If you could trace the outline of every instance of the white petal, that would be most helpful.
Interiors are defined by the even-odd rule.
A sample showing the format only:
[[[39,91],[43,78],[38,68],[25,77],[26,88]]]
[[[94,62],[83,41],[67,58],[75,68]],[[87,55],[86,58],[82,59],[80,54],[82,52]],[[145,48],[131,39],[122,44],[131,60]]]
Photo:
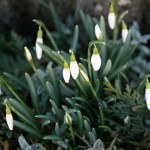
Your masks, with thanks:
[[[102,36],[102,32],[97,24],[95,26],[95,34],[97,39],[100,40]]]
[[[70,77],[70,71],[68,67],[68,69],[64,68],[63,71],[63,77],[65,82],[68,83],[69,83]]]
[[[126,29],[122,29],[122,36],[123,42],[125,42],[128,34],[128,30]]]
[[[108,22],[111,29],[114,29],[115,27],[115,22],[116,20],[115,13],[109,13],[108,16]]]
[[[87,75],[81,70],[80,71],[83,77],[86,81],[89,81],[89,79]]]
[[[70,71],[73,78],[74,79],[76,79],[78,77],[79,73],[79,67],[76,61],[72,62],[70,62]]]
[[[29,62],[30,61],[32,60],[32,58],[31,54],[28,48],[26,47],[24,47],[26,56]]]
[[[8,126],[10,130],[13,130],[13,118],[11,112],[10,114],[6,114],[6,119]]]
[[[36,41],[36,54],[38,59],[41,59],[42,55],[42,49],[39,45],[38,43],[44,44],[43,43],[43,39],[41,38],[37,38]]]
[[[92,65],[94,70],[97,71],[100,69],[101,65],[101,59],[99,54],[95,54],[97,55],[93,54],[91,58],[91,63]]]
[[[145,92],[145,96],[147,107],[150,111],[150,89],[146,89]]]

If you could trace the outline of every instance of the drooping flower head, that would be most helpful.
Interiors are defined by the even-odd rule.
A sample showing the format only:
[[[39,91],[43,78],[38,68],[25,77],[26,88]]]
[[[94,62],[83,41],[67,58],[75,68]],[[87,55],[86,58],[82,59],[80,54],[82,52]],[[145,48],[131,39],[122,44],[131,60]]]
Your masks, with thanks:
[[[32,56],[28,48],[26,46],[24,47],[25,53],[25,55],[28,61],[32,61]]]
[[[70,71],[68,63],[65,61],[64,62],[63,75],[64,81],[67,83],[69,83],[70,77]]]
[[[147,107],[150,111],[150,83],[148,79],[147,79],[146,83],[145,96]]]
[[[97,40],[101,40],[102,38],[102,32],[99,26],[98,25],[97,23],[95,26],[95,35],[97,39]]]
[[[41,28],[40,26],[37,33],[36,46],[36,54],[38,59],[41,59],[42,57],[42,49],[39,45],[38,43],[44,44],[43,43],[43,33]]]
[[[6,106],[6,121],[10,130],[13,130],[13,116],[12,116],[10,108]]]
[[[98,49],[97,50],[96,45],[93,50],[93,53],[91,59],[91,63],[94,70],[97,71],[100,69],[101,65],[101,58],[99,54]]]
[[[77,78],[79,74],[79,67],[75,57],[73,53],[72,53],[70,57],[70,71],[73,79],[77,79]]]
[[[116,15],[115,14],[113,5],[111,5],[109,11],[108,17],[108,21],[109,25],[112,30],[115,28],[116,20]]]
[[[123,21],[122,22],[122,38],[123,42],[125,42],[128,34],[128,31],[126,23]]]

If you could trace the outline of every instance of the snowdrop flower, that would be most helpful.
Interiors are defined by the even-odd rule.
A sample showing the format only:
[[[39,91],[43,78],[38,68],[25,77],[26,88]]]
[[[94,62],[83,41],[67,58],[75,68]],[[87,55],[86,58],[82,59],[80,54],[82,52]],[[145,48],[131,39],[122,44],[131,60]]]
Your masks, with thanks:
[[[70,61],[70,71],[73,78],[74,79],[76,79],[78,77],[79,73],[79,67],[77,62],[76,61],[74,54],[72,52],[70,59],[71,63]]]
[[[67,83],[69,83],[70,77],[70,70],[67,62],[66,61],[64,62],[63,75],[64,81]]]
[[[25,53],[25,55],[28,61],[32,61],[32,56],[28,48],[26,46],[24,47]]]
[[[102,32],[99,26],[96,24],[95,27],[95,34],[97,39],[100,40],[102,39]]]
[[[97,71],[100,69],[101,65],[101,58],[99,54],[98,49],[95,47],[94,46],[93,53],[91,59],[91,63],[93,67],[94,70]]]
[[[10,130],[13,130],[13,116],[12,116],[10,108],[6,106],[6,119],[8,126]]]
[[[147,80],[146,85],[145,96],[147,107],[150,111],[150,84],[149,80]]]
[[[124,124],[129,125],[130,121],[130,117],[129,116],[125,116],[127,117],[124,119]]]
[[[65,116],[65,120],[66,122],[69,126],[72,125],[72,120],[69,114],[66,112]]]
[[[108,22],[111,29],[114,29],[115,27],[116,21],[116,17],[113,6],[111,4],[109,11],[108,18]]]
[[[38,43],[44,44],[43,43],[43,33],[41,29],[41,27],[39,27],[39,29],[37,33],[36,46],[36,54],[38,59],[41,59],[42,55],[42,49],[39,45]]]
[[[88,82],[89,82],[89,79],[87,75],[85,74],[87,73],[83,73],[85,72],[80,69],[81,76]]]
[[[123,21],[122,22],[122,36],[123,42],[125,42],[128,34],[128,31],[126,23]]]

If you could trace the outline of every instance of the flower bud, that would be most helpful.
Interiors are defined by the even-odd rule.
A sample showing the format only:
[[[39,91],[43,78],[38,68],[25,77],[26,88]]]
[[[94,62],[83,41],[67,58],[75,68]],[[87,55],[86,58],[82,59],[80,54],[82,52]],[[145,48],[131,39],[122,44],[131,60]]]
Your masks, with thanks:
[[[28,48],[26,46],[24,47],[25,53],[25,55],[28,61],[32,61],[32,56]]]
[[[70,70],[67,62],[66,61],[64,62],[63,75],[64,81],[67,83],[69,83],[70,77]]]
[[[147,107],[150,111],[150,83],[148,79],[147,78],[146,85],[145,96]]]
[[[69,114],[66,112],[65,116],[65,120],[66,122],[69,126],[72,125],[72,120]]]
[[[125,42],[128,34],[128,31],[126,23],[123,21],[122,22],[122,36],[123,42]]]
[[[70,61],[70,71],[73,78],[74,79],[76,79],[78,77],[79,73],[79,67],[77,62],[76,61],[74,54],[71,54]]]
[[[39,45],[38,43],[44,44],[43,43],[43,33],[41,29],[41,27],[39,27],[39,29],[37,33],[36,46],[36,54],[38,59],[41,59],[42,55],[42,49]]]
[[[128,115],[124,120],[124,124],[129,125],[130,121],[130,117]]]
[[[94,70],[97,71],[100,69],[101,65],[101,59],[97,48],[95,47],[94,46],[93,53],[91,59],[91,63],[93,67]]]
[[[13,117],[11,113],[11,111],[9,107],[6,107],[6,119],[8,126],[10,130],[13,130]]]
[[[87,75],[80,69],[81,76],[88,82],[89,82],[89,79]]]
[[[109,11],[108,18],[108,22],[111,29],[114,29],[115,28],[116,20],[116,16],[114,10],[113,5],[111,5]]]
[[[100,40],[102,39],[102,32],[99,26],[96,24],[95,27],[95,34],[97,39]]]

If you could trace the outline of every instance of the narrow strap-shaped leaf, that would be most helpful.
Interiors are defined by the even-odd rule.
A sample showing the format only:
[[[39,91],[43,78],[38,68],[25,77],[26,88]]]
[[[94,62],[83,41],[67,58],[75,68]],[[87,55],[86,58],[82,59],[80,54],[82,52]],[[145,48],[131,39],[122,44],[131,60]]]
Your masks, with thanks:
[[[13,121],[14,126],[16,126],[21,129],[29,133],[29,134],[33,134],[32,135],[41,139],[42,139],[42,137],[41,133],[36,131],[37,130],[33,130],[35,129],[31,127],[18,121],[14,120]]]
[[[39,130],[38,125],[33,115],[30,111],[26,110],[24,106],[19,102],[13,99],[9,99],[5,101],[5,105],[6,103],[11,109],[13,111],[25,121],[38,131]]]
[[[43,50],[53,61],[62,66],[63,66],[63,62],[58,55],[56,55],[52,49],[47,46],[43,44],[39,44],[40,46]]]
[[[54,89],[56,94],[55,94],[58,100],[59,98],[60,100],[60,89],[57,78],[56,79],[56,75],[53,68],[49,65],[47,69],[47,70],[49,73],[50,78]]]
[[[76,25],[74,30],[73,39],[72,46],[71,47],[73,50],[74,54],[75,54],[77,50],[77,46],[79,35],[79,29],[78,25]]]
[[[57,117],[59,121],[63,121],[63,117],[61,116],[63,116],[59,109],[58,108],[55,102],[51,100],[49,101],[51,102],[53,109],[54,109],[56,114],[55,114]]]
[[[26,88],[26,84],[24,83],[19,79],[15,76],[9,73],[5,72],[3,74],[10,79],[17,83],[21,86],[25,88]]]
[[[43,139],[48,140],[59,140],[59,141],[63,140],[60,136],[54,135],[46,135],[48,136],[44,136]]]
[[[48,94],[52,100],[56,102],[57,105],[59,105],[59,100],[56,95],[55,92],[55,91],[51,83],[47,81],[46,83],[46,87]]]
[[[36,114],[40,114],[40,109],[39,100],[36,92],[35,87],[31,78],[28,73],[25,73],[25,77],[28,85],[31,97],[33,106],[34,106]]]
[[[87,20],[88,28],[90,35],[90,39],[93,40],[94,38],[94,25],[92,20],[90,16],[88,14],[87,16]]]
[[[87,120],[84,120],[85,133],[88,138],[89,132],[91,132],[91,129],[89,123],[88,124]]]
[[[67,86],[60,80],[61,88],[63,88],[63,92],[64,90],[66,94],[67,92],[68,96],[70,94],[71,95],[75,95],[75,93],[72,89]]]
[[[82,135],[83,131],[83,119],[82,115],[80,111],[77,112],[78,124],[78,131],[79,135]]]

